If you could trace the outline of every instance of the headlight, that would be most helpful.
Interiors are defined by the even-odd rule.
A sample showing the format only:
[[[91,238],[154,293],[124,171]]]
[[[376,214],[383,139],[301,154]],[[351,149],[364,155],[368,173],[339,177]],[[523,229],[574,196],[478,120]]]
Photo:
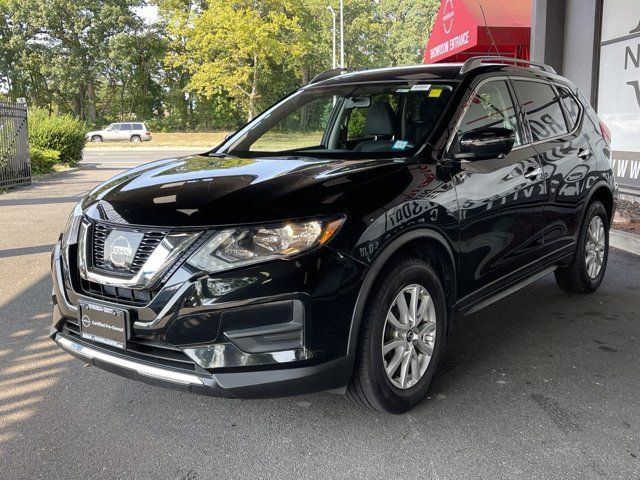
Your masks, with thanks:
[[[68,220],[62,235],[62,248],[64,249],[68,247],[69,245],[77,243],[80,225],[82,217],[82,213],[81,202],[80,201],[74,208]]]
[[[251,264],[259,263],[275,259],[281,259],[290,257],[327,242],[336,232],[344,222],[344,218],[328,220],[316,220],[297,222],[291,222],[277,226],[251,227],[224,230],[216,234],[188,260],[189,264],[207,272],[217,272]]]

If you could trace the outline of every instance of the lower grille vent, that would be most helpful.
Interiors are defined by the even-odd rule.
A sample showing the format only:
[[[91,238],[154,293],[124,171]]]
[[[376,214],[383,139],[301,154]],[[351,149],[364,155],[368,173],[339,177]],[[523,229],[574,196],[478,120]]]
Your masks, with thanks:
[[[88,281],[84,279],[80,279],[82,291],[90,297],[111,301],[116,301],[122,304],[136,306],[143,306],[148,304],[153,298],[155,292],[140,290],[136,290],[120,287],[116,287],[104,285],[97,283]]]
[[[66,318],[62,327],[63,333],[73,338],[106,350],[136,358],[136,359],[184,370],[195,371],[195,363],[178,348],[168,344],[142,339],[133,338],[127,341],[127,350],[120,349],[82,339],[80,334],[78,322],[74,319]]]

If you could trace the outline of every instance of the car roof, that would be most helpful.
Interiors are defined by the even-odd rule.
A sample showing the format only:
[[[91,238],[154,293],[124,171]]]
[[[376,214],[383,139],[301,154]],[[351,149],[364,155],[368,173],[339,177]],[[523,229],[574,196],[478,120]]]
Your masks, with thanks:
[[[356,83],[385,82],[419,80],[425,80],[429,79],[438,80],[450,80],[454,79],[458,76],[462,64],[458,63],[440,63],[442,64],[422,65],[416,65],[349,71],[341,74],[337,73],[335,75],[328,78],[310,83],[309,86],[327,86]]]
[[[473,77],[481,74],[493,72],[500,72],[507,74],[567,82],[565,78],[553,73],[536,68],[498,63],[487,63],[476,66],[466,72],[462,72],[463,63],[438,63],[440,64],[417,65],[360,70],[340,73],[339,69],[328,71],[320,75],[318,80],[314,80],[304,87],[322,87],[364,83],[422,81],[459,81],[464,78]]]

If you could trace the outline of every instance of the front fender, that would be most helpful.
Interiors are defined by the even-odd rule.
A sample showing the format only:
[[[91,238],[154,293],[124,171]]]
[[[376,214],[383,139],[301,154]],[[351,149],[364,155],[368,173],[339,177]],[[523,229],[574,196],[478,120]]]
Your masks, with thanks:
[[[360,327],[365,306],[374,284],[380,273],[391,257],[409,243],[418,240],[429,240],[437,242],[445,249],[454,268],[457,273],[454,251],[450,243],[443,233],[432,229],[417,227],[396,236],[390,240],[383,243],[367,243],[364,245],[377,245],[377,248],[372,252],[373,257],[358,294],[352,316],[347,347],[347,354],[354,354],[357,346]],[[457,282],[456,277],[454,279],[454,286]]]

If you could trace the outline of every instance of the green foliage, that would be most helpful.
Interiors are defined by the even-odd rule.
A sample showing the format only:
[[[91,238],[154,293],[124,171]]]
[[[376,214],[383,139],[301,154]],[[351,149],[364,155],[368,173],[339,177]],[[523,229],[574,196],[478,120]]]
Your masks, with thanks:
[[[30,159],[32,175],[39,175],[51,172],[55,164],[59,163],[60,155],[60,151],[49,149],[42,149],[34,147],[30,147]]]
[[[252,0],[241,0],[231,3],[224,0],[211,0],[204,11],[184,33],[186,39],[184,53],[170,58],[169,65],[184,67],[191,75],[187,88],[208,98],[223,93],[243,104],[249,120],[256,114],[256,102],[260,95],[260,80],[270,69],[270,65],[284,63],[301,55],[301,50],[296,38],[300,30],[297,17],[293,13],[288,0],[263,0],[259,3]]]
[[[163,131],[234,129],[285,94],[308,82],[317,74],[331,67],[332,19],[328,6],[338,10],[338,0],[68,0],[0,0],[0,95],[11,101],[26,96],[29,105],[55,112],[69,113],[93,126],[134,119],[144,121]],[[432,24],[441,0],[345,0],[345,61],[350,68],[367,68],[420,63]],[[136,8],[146,4],[158,5],[159,19],[149,26],[136,13]]]
[[[59,162],[70,165],[74,165],[81,160],[85,141],[86,126],[83,122],[67,114],[50,114],[44,109],[33,108],[29,110],[28,121],[28,134],[30,146],[41,150],[55,150],[59,152]]]

